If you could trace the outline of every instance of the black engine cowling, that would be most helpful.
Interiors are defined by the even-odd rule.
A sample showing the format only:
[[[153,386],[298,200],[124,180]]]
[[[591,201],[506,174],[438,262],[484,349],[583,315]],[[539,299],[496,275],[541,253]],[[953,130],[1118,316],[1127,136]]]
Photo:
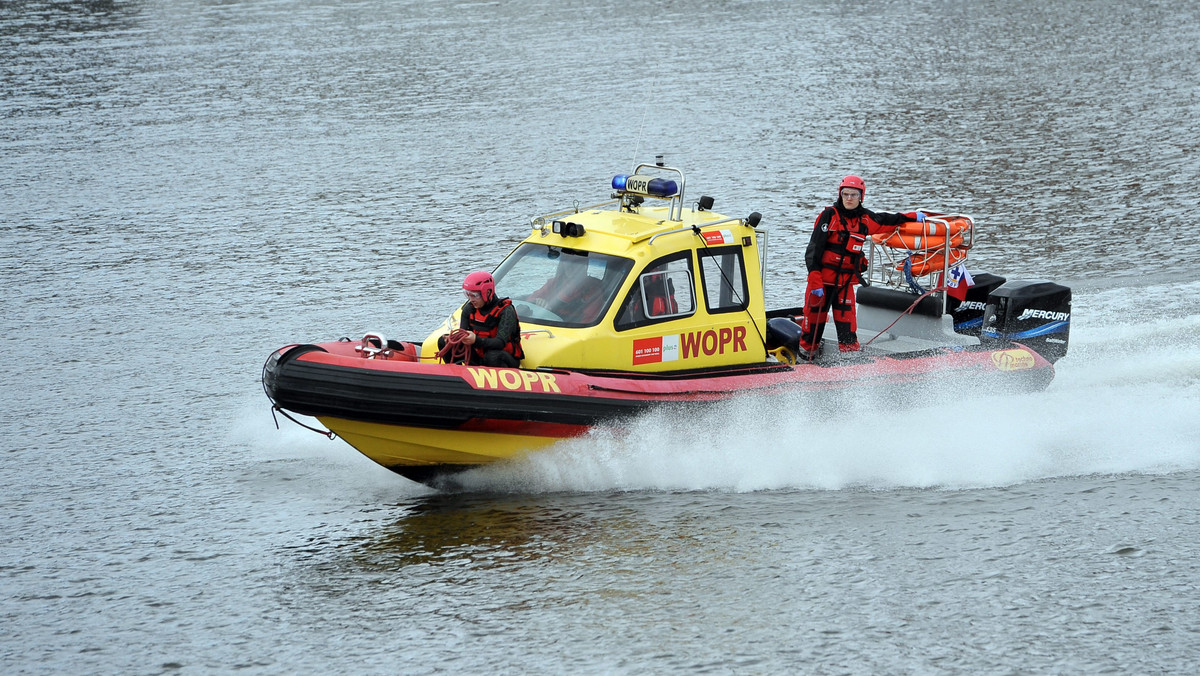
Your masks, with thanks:
[[[973,285],[968,288],[965,300],[961,301],[951,296],[946,297],[946,311],[953,316],[954,332],[979,337],[988,298],[991,293],[1007,281],[1004,277],[984,272],[973,274]]]
[[[1071,288],[1050,282],[1038,281],[1013,281],[1004,284],[990,293],[984,311],[980,338],[983,343],[1007,341],[1018,342],[1036,351],[1049,361],[1054,362],[1066,354],[1069,340],[1071,301]]]

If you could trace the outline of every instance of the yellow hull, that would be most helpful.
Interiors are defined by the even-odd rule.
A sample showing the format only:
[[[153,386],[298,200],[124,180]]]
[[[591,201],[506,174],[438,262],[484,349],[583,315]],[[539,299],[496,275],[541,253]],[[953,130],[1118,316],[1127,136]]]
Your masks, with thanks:
[[[389,469],[404,474],[403,468],[413,468],[451,466],[462,468],[490,463],[515,457],[550,446],[560,441],[560,437],[510,433],[447,429],[432,429],[398,425],[361,422],[332,417],[319,417],[320,421],[344,440],[373,461]]]

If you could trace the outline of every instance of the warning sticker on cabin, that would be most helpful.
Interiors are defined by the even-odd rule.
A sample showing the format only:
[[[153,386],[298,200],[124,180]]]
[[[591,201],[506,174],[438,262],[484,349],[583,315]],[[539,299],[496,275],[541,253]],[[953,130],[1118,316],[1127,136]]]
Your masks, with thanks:
[[[711,245],[730,244],[734,243],[733,234],[731,230],[722,230],[718,231],[709,231],[702,234],[703,238],[707,245]]]
[[[679,360],[679,335],[668,335],[633,340],[633,356],[632,361],[633,365],[674,361]]]

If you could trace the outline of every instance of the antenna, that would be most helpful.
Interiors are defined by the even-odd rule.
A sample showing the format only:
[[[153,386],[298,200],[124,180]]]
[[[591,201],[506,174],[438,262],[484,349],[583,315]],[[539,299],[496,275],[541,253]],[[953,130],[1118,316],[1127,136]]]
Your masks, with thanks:
[[[650,91],[651,96],[647,97],[646,105],[641,123],[639,129],[632,160],[631,161],[631,166],[636,166],[638,162],[638,153],[640,149],[640,143],[642,138],[645,122],[648,115],[650,104],[653,98],[654,87],[656,80],[652,80]]]
[[[638,152],[640,148],[640,143],[642,136],[642,132],[644,128],[645,119],[648,114],[648,108],[649,104],[647,104],[647,108],[644,113],[642,121],[640,126],[637,140],[635,144],[634,155],[631,161],[631,165],[637,165],[637,160]]]

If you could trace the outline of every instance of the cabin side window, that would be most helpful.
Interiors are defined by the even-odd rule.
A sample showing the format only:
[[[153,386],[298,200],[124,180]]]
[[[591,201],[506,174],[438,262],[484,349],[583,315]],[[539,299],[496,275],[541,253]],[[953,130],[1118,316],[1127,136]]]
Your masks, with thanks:
[[[707,310],[711,314],[744,310],[748,304],[748,290],[741,247],[734,246],[706,249],[698,251],[702,283]]]
[[[696,307],[696,301],[693,291],[691,260],[686,252],[655,261],[641,274],[623,301],[614,325],[616,330],[621,331],[693,315]]]

